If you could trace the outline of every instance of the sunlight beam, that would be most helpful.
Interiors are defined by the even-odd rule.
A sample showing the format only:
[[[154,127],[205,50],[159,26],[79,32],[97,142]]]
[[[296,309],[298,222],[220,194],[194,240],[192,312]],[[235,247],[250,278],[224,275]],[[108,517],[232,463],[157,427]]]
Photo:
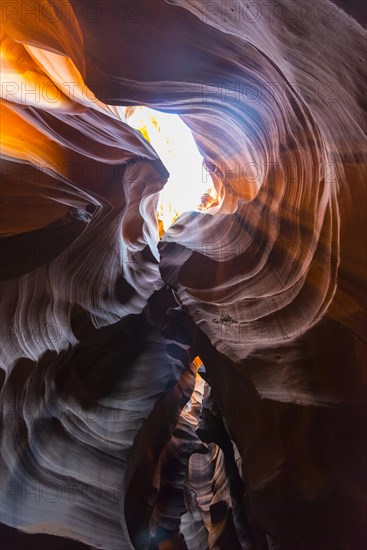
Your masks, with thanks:
[[[218,204],[218,197],[211,176],[204,166],[203,158],[198,149],[190,129],[177,114],[165,113],[145,107],[140,106],[135,108],[128,107],[124,109],[126,122],[132,127],[140,131],[145,138],[151,143],[170,174],[169,178],[160,194],[158,205],[157,217],[163,224],[163,231],[167,230],[181,213],[189,211],[201,211]]]

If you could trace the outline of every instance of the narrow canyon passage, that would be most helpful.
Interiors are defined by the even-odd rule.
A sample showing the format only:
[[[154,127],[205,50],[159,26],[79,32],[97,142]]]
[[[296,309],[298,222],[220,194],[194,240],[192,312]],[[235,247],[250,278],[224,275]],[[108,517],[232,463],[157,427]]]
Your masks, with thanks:
[[[0,352],[1,477],[0,534],[6,548],[182,550],[363,550],[366,545],[366,304],[366,223],[365,30],[356,3],[263,1],[126,0],[11,0],[1,3],[1,252],[3,261],[0,274],[2,346]]]

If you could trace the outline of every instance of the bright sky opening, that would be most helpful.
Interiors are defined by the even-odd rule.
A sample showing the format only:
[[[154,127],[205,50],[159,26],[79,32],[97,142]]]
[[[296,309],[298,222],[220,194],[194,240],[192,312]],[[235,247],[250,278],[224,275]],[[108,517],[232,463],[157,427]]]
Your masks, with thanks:
[[[127,123],[132,127],[140,131],[155,149],[170,174],[169,178],[160,194],[157,216],[163,223],[164,232],[174,222],[181,213],[188,211],[202,211],[216,203],[217,196],[212,179],[204,165],[203,158],[198,150],[191,131],[177,114],[164,113],[145,107],[136,107],[132,114],[130,108],[125,109]]]

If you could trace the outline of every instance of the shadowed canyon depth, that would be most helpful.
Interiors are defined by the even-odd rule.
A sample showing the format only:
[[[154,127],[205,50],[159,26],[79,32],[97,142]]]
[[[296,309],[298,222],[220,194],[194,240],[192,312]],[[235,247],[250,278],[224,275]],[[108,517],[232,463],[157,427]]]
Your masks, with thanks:
[[[367,480],[366,149],[366,38],[364,2],[228,0],[1,0],[1,230],[0,473],[0,541],[3,549],[206,550],[364,550],[367,545]]]

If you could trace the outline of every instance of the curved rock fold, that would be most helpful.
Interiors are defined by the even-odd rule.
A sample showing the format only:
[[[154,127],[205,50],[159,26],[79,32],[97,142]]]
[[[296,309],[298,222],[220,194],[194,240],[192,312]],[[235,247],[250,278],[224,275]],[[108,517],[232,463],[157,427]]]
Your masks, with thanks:
[[[365,31],[358,21],[329,0],[273,3],[193,0],[89,1],[14,0],[2,4],[2,160],[0,236],[3,265],[0,275],[2,344],[1,356],[1,523],[24,532],[66,537],[93,548],[164,550],[361,549],[365,547],[366,465],[366,325],[366,198],[365,65],[364,51]],[[213,180],[218,199],[201,212],[184,212],[160,239],[157,215],[158,197],[170,174],[145,136],[127,125],[123,108],[141,105],[179,115],[191,131]]]

